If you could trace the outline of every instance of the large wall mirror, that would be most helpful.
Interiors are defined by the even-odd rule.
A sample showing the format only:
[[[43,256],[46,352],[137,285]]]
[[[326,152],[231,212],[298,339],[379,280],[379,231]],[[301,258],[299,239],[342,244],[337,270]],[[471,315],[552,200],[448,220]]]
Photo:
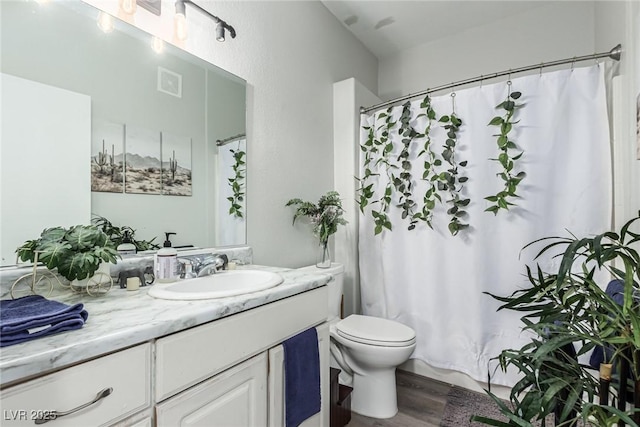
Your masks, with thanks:
[[[100,11],[80,1],[50,2],[4,1],[0,3],[1,35],[2,110],[1,163],[1,235],[2,265],[16,264],[15,249],[26,240],[36,238],[44,228],[88,223],[93,215],[99,215],[119,226],[129,226],[136,230],[136,238],[162,244],[165,232],[177,233],[172,237],[173,246],[219,247],[246,243],[245,206],[245,165],[237,165],[237,159],[246,160],[246,81],[166,43],[161,54],[154,50],[152,36],[115,18],[113,31],[105,32],[97,25]]]

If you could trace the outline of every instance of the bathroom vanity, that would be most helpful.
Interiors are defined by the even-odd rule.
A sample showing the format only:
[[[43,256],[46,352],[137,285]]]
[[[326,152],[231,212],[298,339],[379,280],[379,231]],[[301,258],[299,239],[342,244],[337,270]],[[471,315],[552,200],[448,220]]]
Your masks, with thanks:
[[[293,270],[251,266],[277,272],[285,279],[281,285],[263,291],[226,298],[190,301],[172,301],[153,298],[147,294],[149,287],[131,292],[115,288],[104,296],[96,298],[83,295],[61,294],[49,298],[71,304],[82,301],[90,316],[82,329],[3,348],[0,355],[2,426],[34,425],[36,418],[53,418],[53,411],[67,411],[97,400],[83,409],[45,423],[52,426],[173,426],[177,425],[284,426],[284,378],[282,342],[310,327],[317,327],[320,355],[322,408],[320,412],[306,421],[304,427],[329,425],[328,384],[329,378],[327,308],[327,285],[330,275],[304,273]]]

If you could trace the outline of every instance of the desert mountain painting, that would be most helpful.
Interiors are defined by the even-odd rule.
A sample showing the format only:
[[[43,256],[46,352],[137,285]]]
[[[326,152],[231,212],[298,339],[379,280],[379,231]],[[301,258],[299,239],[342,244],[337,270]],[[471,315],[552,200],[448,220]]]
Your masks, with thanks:
[[[137,194],[146,194],[184,196],[192,196],[191,138],[173,135],[165,132],[154,131],[133,125],[116,124],[101,121],[95,127],[92,139],[92,155],[91,159],[92,181],[92,191]]]

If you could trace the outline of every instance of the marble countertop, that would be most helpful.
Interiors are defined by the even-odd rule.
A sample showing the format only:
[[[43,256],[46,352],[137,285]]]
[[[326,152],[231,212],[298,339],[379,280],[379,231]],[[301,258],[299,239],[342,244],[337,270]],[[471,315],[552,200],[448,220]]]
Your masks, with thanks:
[[[152,297],[147,294],[151,286],[141,288],[137,291],[128,291],[115,286],[105,295],[93,297],[84,294],[58,293],[47,298],[70,304],[81,302],[90,315],[83,328],[46,337],[0,349],[0,384],[12,383],[28,377],[41,374],[156,338],[241,312],[325,285],[331,279],[329,274],[313,274],[296,270],[261,266],[246,266],[242,268],[262,269],[279,273],[284,277],[284,282],[273,288],[249,294],[217,299],[186,301],[163,300]]]

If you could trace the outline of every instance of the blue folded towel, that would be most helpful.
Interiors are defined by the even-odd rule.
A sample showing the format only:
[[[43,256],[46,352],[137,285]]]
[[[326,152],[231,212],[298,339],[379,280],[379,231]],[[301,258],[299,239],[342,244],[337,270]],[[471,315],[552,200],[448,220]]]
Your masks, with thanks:
[[[320,383],[320,368],[317,332],[315,328],[311,328],[283,342],[284,352],[285,380],[285,417],[286,427],[297,427],[305,420],[320,411],[321,404]]]
[[[39,295],[32,295],[12,300],[0,300],[0,347],[16,344],[40,337],[74,329],[82,328],[89,315],[81,303],[70,306],[59,302],[47,299]]]

